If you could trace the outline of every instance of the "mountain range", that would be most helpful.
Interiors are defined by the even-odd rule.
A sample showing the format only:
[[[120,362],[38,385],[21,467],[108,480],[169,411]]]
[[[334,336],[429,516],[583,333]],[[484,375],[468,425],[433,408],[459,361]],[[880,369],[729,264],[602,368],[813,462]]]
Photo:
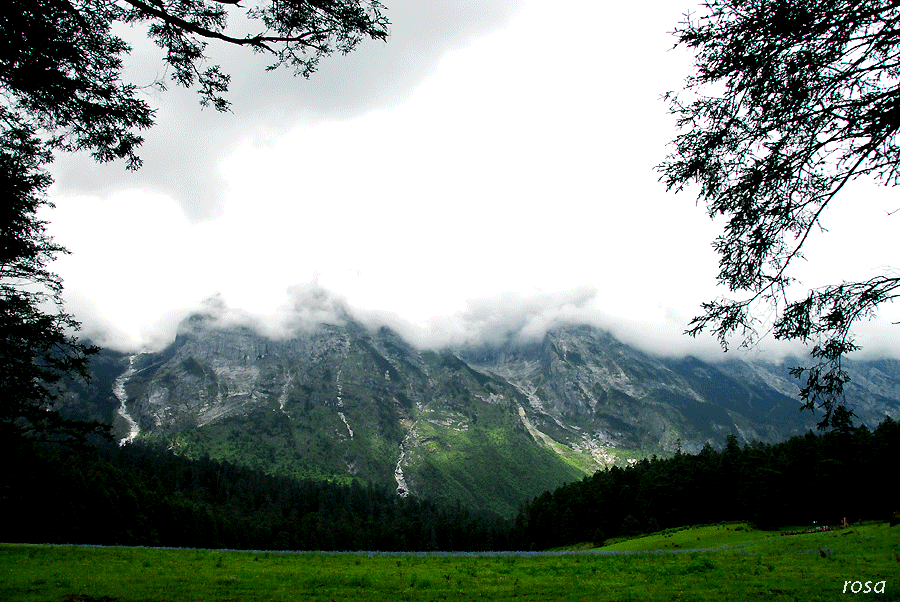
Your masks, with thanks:
[[[248,325],[224,325],[209,315],[196,314],[184,321],[174,341],[162,351],[128,355],[104,349],[93,363],[94,377],[89,385],[70,384],[61,399],[68,414],[111,422],[118,439],[159,442],[181,455],[226,460],[276,474],[350,482],[354,479],[396,489],[399,496],[421,496],[512,516],[523,501],[604,467],[626,464],[647,456],[699,451],[706,443],[720,448],[731,433],[742,443],[779,441],[814,428],[819,416],[799,409],[798,383],[787,371],[802,360],[773,363],[735,359],[712,363],[695,357],[673,358],[641,352],[595,326],[557,323],[538,338],[437,349],[418,349],[390,328],[366,326],[347,315],[339,320],[296,329],[289,335],[267,335]],[[887,415],[900,418],[900,362],[893,360],[846,362],[851,378],[846,397],[860,424],[874,425]]]

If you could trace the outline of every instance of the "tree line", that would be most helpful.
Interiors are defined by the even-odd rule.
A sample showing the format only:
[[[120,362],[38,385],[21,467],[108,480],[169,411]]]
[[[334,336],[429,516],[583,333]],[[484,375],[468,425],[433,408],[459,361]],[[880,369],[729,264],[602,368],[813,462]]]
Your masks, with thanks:
[[[679,452],[673,458],[645,458],[626,468],[612,467],[539,496],[524,505],[516,518],[510,540],[523,549],[543,549],[590,541],[600,546],[608,538],[635,535],[674,527],[734,521],[750,521],[763,530],[795,525],[838,524],[844,520],[887,519],[898,509],[893,483],[900,456],[900,424],[887,416],[873,431],[865,426],[854,427],[838,408],[839,427],[825,433],[810,432],[776,444],[753,442],[740,447],[736,435],[727,435],[725,447],[718,451],[708,444],[695,456]]]
[[[157,445],[49,441],[22,438],[7,445],[8,471],[0,489],[0,510],[7,519],[0,527],[0,540],[10,542],[135,545],[240,549],[420,551],[539,550],[587,542],[600,545],[608,539],[682,526],[746,520],[765,530],[793,525],[837,524],[844,520],[887,519],[897,509],[892,491],[892,474],[900,459],[900,424],[888,417],[873,430],[848,424],[826,433],[811,432],[777,444],[751,443],[740,447],[736,435],[729,435],[720,451],[707,444],[696,456],[678,452],[673,458],[646,458],[624,468],[614,466],[533,498],[512,519],[412,497],[399,497],[394,490],[354,481],[342,483],[274,476],[224,461],[182,458]]]
[[[364,550],[407,551],[505,549],[509,546],[507,522],[495,515],[475,512],[459,505],[441,506],[427,500],[399,497],[395,491],[354,480],[347,484],[328,481],[274,476],[232,463],[204,458],[192,461],[153,444],[66,444],[25,439],[18,441],[0,495],[0,512],[9,519],[0,525],[0,541],[42,543],[293,550]]]

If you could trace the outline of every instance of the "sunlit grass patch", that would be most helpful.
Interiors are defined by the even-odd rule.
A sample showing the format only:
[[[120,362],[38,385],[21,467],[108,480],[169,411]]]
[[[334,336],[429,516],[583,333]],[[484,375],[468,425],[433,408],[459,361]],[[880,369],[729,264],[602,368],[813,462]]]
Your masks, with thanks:
[[[724,524],[670,529],[643,536],[616,542],[601,548],[601,550],[620,551],[685,550],[696,549],[715,549],[727,546],[740,545],[760,539],[775,536],[779,532],[761,531],[753,528],[747,523],[730,523]]]
[[[592,552],[450,554],[446,553],[305,553],[13,545],[0,544],[0,596],[3,600],[30,602],[102,599],[126,602],[202,600],[206,602],[243,601],[367,600],[372,602],[402,600],[551,600],[555,601],[692,600],[839,600],[845,581],[887,581],[885,592],[877,600],[898,600],[900,565],[893,555],[900,553],[900,528],[872,524],[844,531],[785,536],[750,529],[744,525],[707,526],[660,533]],[[683,547],[696,542],[700,551]],[[679,548],[663,546],[679,542]]]

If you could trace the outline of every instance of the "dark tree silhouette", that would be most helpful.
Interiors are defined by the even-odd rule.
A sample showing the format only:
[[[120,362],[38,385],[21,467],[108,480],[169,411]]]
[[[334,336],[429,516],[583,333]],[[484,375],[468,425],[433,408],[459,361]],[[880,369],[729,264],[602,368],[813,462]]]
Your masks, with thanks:
[[[884,477],[884,466],[894,466],[900,459],[900,424],[887,416],[872,432],[864,425],[857,428],[818,433],[810,432],[773,445],[754,441],[741,447],[736,436],[729,434],[721,451],[708,445],[695,455],[681,453],[667,459],[651,457],[624,468],[612,467],[543,494],[524,504],[511,527],[512,546],[538,549],[567,546],[591,540],[598,544],[605,538],[726,521],[748,521],[765,530],[791,525],[839,525],[844,520],[889,520],[896,506],[892,480]],[[856,486],[836,487],[835,483],[856,483]]]
[[[861,282],[844,282],[807,291],[803,298],[791,298],[787,289],[792,280],[789,270],[825,210],[851,180],[865,175],[892,187],[898,183],[900,156],[897,134],[900,123],[900,6],[887,0],[709,0],[701,17],[690,15],[675,31],[677,43],[696,53],[695,70],[681,94],[665,94],[681,130],[672,145],[673,151],[658,168],[668,189],[678,191],[695,182],[711,217],[725,216],[724,232],[713,244],[720,257],[718,278],[737,298],[722,298],[703,304],[703,314],[694,319],[688,331],[693,336],[706,329],[715,332],[724,348],[733,334],[750,346],[769,328],[777,339],[796,339],[812,345],[813,365],[792,371],[802,381],[800,395],[805,407],[824,409],[823,428],[829,425],[835,408],[843,404],[843,388],[849,377],[841,365],[842,356],[858,348],[851,333],[855,322],[872,317],[879,306],[900,294],[900,279],[894,270]],[[767,315],[775,315],[773,325],[762,321]]]
[[[77,328],[77,322],[62,309],[62,281],[47,268],[55,254],[64,251],[45,234],[45,223],[36,218],[36,211],[47,202],[43,194],[50,182],[49,176],[39,168],[47,153],[40,148],[40,141],[18,128],[0,132],[0,188],[6,197],[0,208],[0,378],[0,441],[9,442],[12,435],[54,432],[57,436],[70,430],[70,434],[94,430],[96,425],[80,425],[63,419],[51,409],[53,386],[63,375],[86,376],[87,358],[97,350],[79,342],[67,332]]]

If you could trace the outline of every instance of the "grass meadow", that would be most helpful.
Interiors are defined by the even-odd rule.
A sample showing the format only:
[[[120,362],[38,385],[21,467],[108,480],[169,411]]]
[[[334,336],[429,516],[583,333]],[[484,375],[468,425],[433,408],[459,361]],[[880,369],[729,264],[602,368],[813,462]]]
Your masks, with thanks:
[[[900,528],[883,523],[854,526],[846,530],[782,536],[777,532],[757,531],[742,523],[670,530],[589,550],[482,554],[304,553],[0,544],[0,599],[11,601],[56,602],[219,601],[402,601],[457,600],[532,601],[721,600],[804,601],[854,599],[900,600]]]

